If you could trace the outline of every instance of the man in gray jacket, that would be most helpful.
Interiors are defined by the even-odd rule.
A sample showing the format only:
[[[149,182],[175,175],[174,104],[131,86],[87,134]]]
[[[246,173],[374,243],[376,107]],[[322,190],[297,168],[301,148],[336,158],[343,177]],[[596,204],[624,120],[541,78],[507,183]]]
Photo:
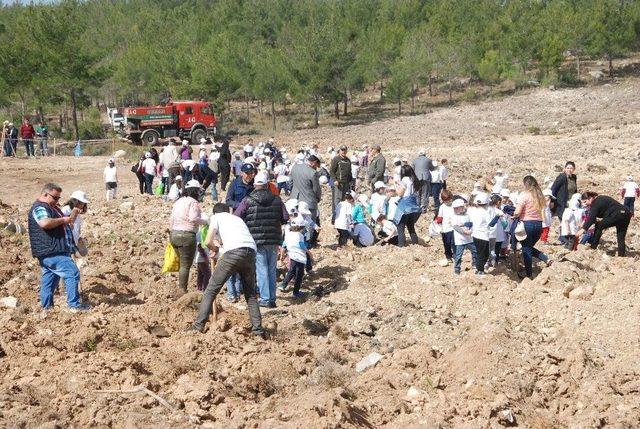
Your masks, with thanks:
[[[417,179],[419,180],[421,185],[418,197],[418,203],[421,207],[422,213],[426,213],[428,211],[429,203],[429,196],[431,193],[431,171],[434,167],[431,159],[426,156],[426,150],[421,149],[417,158],[413,161],[412,166],[415,172]]]
[[[296,164],[292,167],[290,174],[290,178],[292,182],[292,189],[290,197],[307,203],[311,212],[311,216],[318,224],[318,205],[321,199],[321,189],[319,181],[319,176],[317,170],[320,166],[320,160],[314,155],[310,155],[306,163]]]
[[[368,169],[367,174],[368,180],[373,192],[375,193],[374,184],[379,181],[384,181],[384,177],[386,168],[386,160],[381,153],[381,147],[378,145],[373,145],[371,152],[371,158]]]

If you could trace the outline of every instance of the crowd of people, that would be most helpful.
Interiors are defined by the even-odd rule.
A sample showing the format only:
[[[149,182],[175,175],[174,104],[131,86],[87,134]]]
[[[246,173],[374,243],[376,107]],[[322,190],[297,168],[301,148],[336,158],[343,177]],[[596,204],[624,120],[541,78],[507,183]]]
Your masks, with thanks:
[[[630,176],[621,187],[622,204],[613,198],[588,191],[579,193],[574,163],[569,161],[555,180],[546,177],[542,183],[529,174],[516,184],[502,169],[475,183],[472,189],[452,189],[446,159],[432,160],[427,149],[419,150],[414,160],[396,158],[389,167],[379,145],[349,151],[348,147],[331,148],[322,156],[317,145],[292,152],[277,147],[273,139],[255,144],[250,140],[241,150],[231,153],[229,141],[203,139],[197,147],[171,140],[166,146],[145,152],[130,170],[138,177],[140,193],[154,194],[172,204],[169,240],[180,261],[177,296],[188,292],[191,267],[197,267],[196,288],[204,292],[199,313],[191,329],[203,331],[217,295],[226,284],[227,299],[232,303],[245,296],[254,334],[263,334],[259,307],[276,308],[277,297],[290,292],[293,300],[304,299],[303,281],[314,268],[313,248],[317,246],[322,217],[336,230],[337,250],[352,243],[357,247],[417,245],[420,241],[416,226],[424,217],[431,236],[441,238],[445,265],[452,265],[454,274],[461,274],[464,251],[470,252],[472,271],[479,276],[495,273],[494,267],[505,262],[510,254],[525,267],[517,272],[519,278],[534,277],[534,259],[545,265],[552,263],[541,246],[549,244],[549,232],[558,218],[559,244],[575,251],[579,242],[597,247],[604,229],[616,227],[619,256],[626,255],[625,239],[639,188]],[[75,192],[63,209],[59,209],[60,187],[49,183],[29,213],[29,229],[33,253],[42,267],[41,301],[44,308],[51,307],[59,277],[66,280],[68,307],[84,311],[75,290],[80,275],[71,255],[86,253],[80,233],[81,217],[89,201],[83,192]],[[118,178],[114,158],[109,160],[103,172],[107,202],[117,197]],[[331,213],[321,217],[320,208],[324,188],[331,193]],[[278,284],[278,260],[284,264],[284,279]],[[210,212],[203,210],[203,201],[211,199],[214,207]],[[330,160],[328,166],[321,161],[321,156]],[[509,189],[513,184],[519,191]]]
[[[36,151],[35,144],[37,139],[40,156],[49,156],[48,148],[49,130],[47,124],[41,120],[36,127],[34,127],[29,119],[25,118],[19,129],[10,121],[4,121],[2,129],[0,133],[3,146],[3,155],[7,157],[18,157],[19,150],[18,145],[19,140],[23,142],[26,157],[31,158],[36,158]]]

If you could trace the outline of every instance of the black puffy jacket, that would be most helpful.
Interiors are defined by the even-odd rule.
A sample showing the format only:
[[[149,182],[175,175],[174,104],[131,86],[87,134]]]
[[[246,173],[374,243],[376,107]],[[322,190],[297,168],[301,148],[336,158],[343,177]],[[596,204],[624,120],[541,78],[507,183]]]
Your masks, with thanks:
[[[254,189],[247,197],[247,206],[244,218],[246,224],[257,245],[277,245],[281,243],[282,237],[281,227],[285,222],[283,215],[283,204],[279,196],[275,196],[269,189]]]

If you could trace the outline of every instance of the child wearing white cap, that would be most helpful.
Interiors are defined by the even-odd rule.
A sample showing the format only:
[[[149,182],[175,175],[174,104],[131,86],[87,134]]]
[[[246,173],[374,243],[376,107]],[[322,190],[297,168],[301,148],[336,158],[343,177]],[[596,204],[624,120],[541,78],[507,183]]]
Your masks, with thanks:
[[[386,187],[383,181],[379,181],[374,184],[374,191],[370,198],[370,212],[373,223],[377,221],[378,216],[381,214],[386,214],[387,196],[385,195]]]
[[[490,201],[489,195],[484,192],[479,192],[474,196],[475,207],[470,207],[468,211],[470,220],[472,224],[472,233],[473,241],[477,251],[476,268],[476,275],[485,276],[485,265],[489,259],[490,255],[490,238],[492,233],[495,229],[495,223],[497,222],[495,209],[489,205]]]
[[[381,240],[379,243],[381,245],[385,245],[389,244],[398,246],[398,231],[396,225],[392,221],[388,220],[384,214],[380,214],[377,219],[377,222],[381,229],[379,233]]]
[[[566,241],[565,244],[566,248],[571,250],[574,248],[575,236],[577,232],[580,228],[582,223],[582,215],[583,211],[581,208],[581,194],[577,193],[572,195],[568,203],[568,208],[564,210],[561,222],[561,234]]]
[[[496,194],[500,194],[501,190],[506,186],[506,182],[508,177],[501,169],[497,169],[495,174],[492,180],[493,188],[492,187],[492,192]]]
[[[117,186],[118,179],[117,178],[117,170],[114,158],[110,158],[107,165],[104,170],[103,175],[106,191],[106,202],[116,198]]]
[[[455,247],[454,262],[454,274],[460,274],[462,257],[465,250],[470,250],[472,257],[472,266],[476,265],[477,254],[472,235],[472,227],[473,225],[468,215],[465,203],[463,199],[457,198],[451,204],[454,214],[451,219],[451,223],[454,231],[454,243]]]
[[[285,258],[285,252],[289,259],[290,263],[289,268],[282,282],[278,287],[280,291],[286,291],[288,283],[295,277],[293,293],[293,298],[301,298],[304,296],[300,291],[300,289],[308,259],[310,255],[303,233],[305,226],[303,218],[295,218],[291,220],[289,227],[285,232],[285,234],[281,249],[280,258],[283,262]]]
[[[548,243],[548,239],[550,228],[552,221],[552,214],[551,207],[553,199],[552,193],[550,189],[544,189],[542,193],[545,198],[546,204],[542,214],[543,216],[542,227],[543,227],[541,236],[540,241],[546,244]]]
[[[637,183],[633,181],[633,176],[628,176],[621,189],[621,195],[623,199],[623,204],[633,215],[635,202],[636,197],[640,196],[640,189]]]
[[[346,245],[350,236],[350,231],[353,220],[354,198],[350,193],[345,193],[344,200],[339,203],[336,207],[334,225],[339,234],[338,241],[338,246],[340,247]]]

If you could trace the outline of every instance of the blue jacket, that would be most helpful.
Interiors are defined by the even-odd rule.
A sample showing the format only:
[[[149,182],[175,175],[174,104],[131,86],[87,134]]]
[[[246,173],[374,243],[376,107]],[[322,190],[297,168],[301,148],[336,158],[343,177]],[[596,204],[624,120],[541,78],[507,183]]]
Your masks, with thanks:
[[[230,186],[227,192],[226,200],[226,204],[230,206],[235,210],[243,199],[250,194],[253,190],[253,182],[246,184],[241,180],[243,179],[239,176],[232,181]]]

